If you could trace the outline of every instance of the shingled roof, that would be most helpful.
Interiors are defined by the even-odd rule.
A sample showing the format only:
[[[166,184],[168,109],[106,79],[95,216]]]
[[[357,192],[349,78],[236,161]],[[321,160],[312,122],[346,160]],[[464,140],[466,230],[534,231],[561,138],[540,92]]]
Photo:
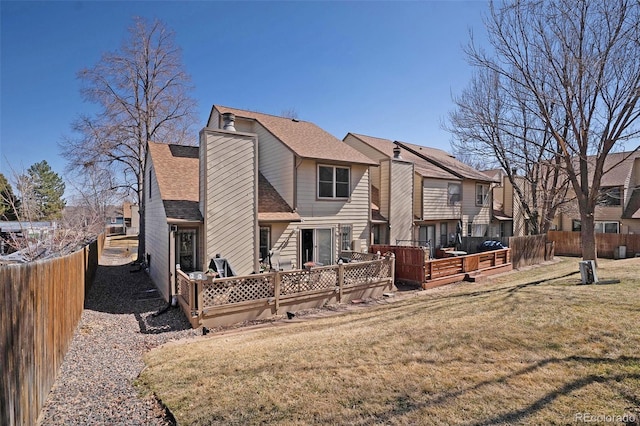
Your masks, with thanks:
[[[169,220],[202,221],[202,217],[199,209],[199,148],[192,146],[183,146],[149,142],[149,153],[152,159],[165,212]],[[293,221],[301,221],[300,215],[296,214],[263,175],[259,173],[258,198],[258,220],[266,222]]]
[[[343,162],[377,166],[375,162],[360,152],[348,146],[335,137],[311,122],[232,108],[218,105],[212,106],[221,114],[228,112],[232,113],[237,117],[255,120],[264,127],[299,157],[304,158]]]
[[[405,150],[401,150],[401,158],[414,163],[415,171],[424,177],[452,180],[459,180],[459,177],[433,164],[426,161],[422,158]],[[349,133],[353,136],[390,158],[394,156],[393,152],[394,144],[391,140],[353,133]]]
[[[603,169],[605,173],[602,177],[601,186],[622,186],[627,183],[633,168],[634,162],[637,158],[640,158],[640,150],[636,150],[635,152],[629,151],[625,152],[609,153],[606,158]],[[593,161],[595,157],[590,157],[589,160]]]
[[[440,167],[461,178],[470,179],[480,181],[486,181],[493,182],[494,180],[485,174],[458,160],[453,156],[442,150],[404,142],[397,141],[396,143],[402,148]]]
[[[259,172],[258,216],[258,220],[264,222],[296,222],[301,221],[301,217],[293,210],[277,191],[263,175]]]
[[[199,148],[195,146],[188,146],[174,145],[150,142],[148,146],[157,179],[161,198],[163,202],[168,220],[203,221],[199,208]]]

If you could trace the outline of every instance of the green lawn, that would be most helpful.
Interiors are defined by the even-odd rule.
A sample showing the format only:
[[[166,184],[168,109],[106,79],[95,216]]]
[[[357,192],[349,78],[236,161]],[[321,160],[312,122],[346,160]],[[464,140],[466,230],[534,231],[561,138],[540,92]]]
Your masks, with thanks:
[[[146,358],[147,367],[137,381],[144,391],[154,393],[166,404],[181,425],[238,424],[356,424],[424,425],[441,424],[569,424],[592,420],[617,420],[640,417],[640,258],[617,261],[601,260],[598,272],[601,280],[620,279],[619,284],[579,286],[578,259],[573,258],[549,265],[498,276],[482,284],[462,283],[425,291],[418,296],[387,305],[354,310],[329,317],[244,332],[210,335],[190,343],[172,344],[151,351]]]

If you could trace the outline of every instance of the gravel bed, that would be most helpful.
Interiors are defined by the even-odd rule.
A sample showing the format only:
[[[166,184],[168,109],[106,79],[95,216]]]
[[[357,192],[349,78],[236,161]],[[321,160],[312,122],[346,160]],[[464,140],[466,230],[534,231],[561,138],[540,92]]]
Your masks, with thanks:
[[[85,307],[72,342],[60,370],[56,381],[40,414],[39,425],[172,425],[172,419],[152,396],[141,397],[133,383],[144,366],[142,359],[145,352],[168,341],[202,334],[201,330],[193,330],[179,308],[172,308],[164,313],[154,316],[167,305],[157,291],[146,273],[129,264],[129,252],[106,245],[93,285],[86,296]]]

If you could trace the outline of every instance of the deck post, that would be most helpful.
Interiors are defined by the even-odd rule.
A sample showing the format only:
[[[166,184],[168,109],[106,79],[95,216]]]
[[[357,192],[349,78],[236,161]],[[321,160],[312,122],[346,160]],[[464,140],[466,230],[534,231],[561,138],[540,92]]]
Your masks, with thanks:
[[[395,259],[396,257],[394,253],[391,253],[390,258],[391,265],[390,266],[390,288],[393,288],[393,284],[395,281]]]
[[[343,296],[344,276],[344,269],[345,267],[343,263],[338,263],[338,285],[339,289],[338,296],[338,303],[342,303]]]
[[[279,315],[280,306],[280,302],[281,280],[281,272],[277,271],[275,273],[274,279],[274,283],[275,313],[277,315]]]

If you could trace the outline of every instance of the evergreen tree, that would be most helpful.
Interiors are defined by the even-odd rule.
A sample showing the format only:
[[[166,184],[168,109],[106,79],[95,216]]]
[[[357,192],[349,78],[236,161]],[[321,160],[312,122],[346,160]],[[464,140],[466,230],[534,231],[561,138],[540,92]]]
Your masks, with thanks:
[[[17,212],[20,207],[20,202],[13,192],[13,188],[4,175],[0,173],[0,220],[4,220],[13,221],[17,220]]]
[[[52,220],[59,219],[65,206],[65,202],[62,198],[65,188],[65,184],[60,176],[52,170],[46,160],[32,165],[27,171],[24,181],[29,183],[25,187],[30,187],[30,198],[34,208],[30,210],[37,213],[33,215],[27,215],[29,220]]]

